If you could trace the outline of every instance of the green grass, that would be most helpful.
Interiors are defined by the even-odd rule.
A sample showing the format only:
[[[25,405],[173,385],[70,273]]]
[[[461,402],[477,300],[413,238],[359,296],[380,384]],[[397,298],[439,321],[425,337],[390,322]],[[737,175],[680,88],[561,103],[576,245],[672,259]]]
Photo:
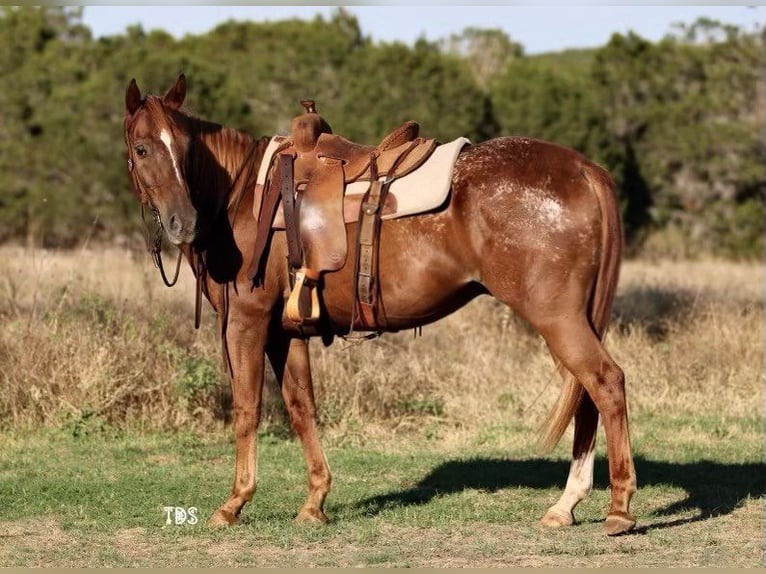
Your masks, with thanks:
[[[0,434],[0,564],[16,566],[269,566],[502,566],[678,565],[682,566],[763,565],[763,498],[766,488],[761,446],[762,418],[689,417],[639,413],[632,420],[639,489],[632,507],[639,519],[638,533],[610,540],[600,533],[608,502],[607,469],[600,443],[594,492],[577,510],[578,525],[566,530],[547,530],[538,525],[538,519],[559,494],[569,468],[564,444],[549,458],[535,454],[532,431],[516,425],[486,428],[459,443],[445,443],[425,432],[363,447],[347,445],[337,439],[326,449],[335,480],[326,507],[332,523],[325,527],[305,527],[292,522],[307,493],[305,469],[298,443],[280,433],[261,434],[259,441],[259,482],[255,499],[245,508],[241,527],[210,531],[203,523],[229,492],[233,470],[233,446],[230,434],[134,434],[101,427],[74,434],[71,429],[42,431],[30,436]],[[198,507],[198,525],[165,525],[164,506]]]

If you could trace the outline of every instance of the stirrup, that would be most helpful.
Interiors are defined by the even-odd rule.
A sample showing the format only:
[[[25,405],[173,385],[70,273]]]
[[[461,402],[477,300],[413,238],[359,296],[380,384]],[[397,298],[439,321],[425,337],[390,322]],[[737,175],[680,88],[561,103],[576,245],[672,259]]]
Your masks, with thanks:
[[[319,278],[319,273],[315,270],[303,267],[295,273],[295,285],[288,299],[286,307],[286,312],[288,319],[300,325],[315,323],[319,318],[320,314],[320,310],[317,287]]]

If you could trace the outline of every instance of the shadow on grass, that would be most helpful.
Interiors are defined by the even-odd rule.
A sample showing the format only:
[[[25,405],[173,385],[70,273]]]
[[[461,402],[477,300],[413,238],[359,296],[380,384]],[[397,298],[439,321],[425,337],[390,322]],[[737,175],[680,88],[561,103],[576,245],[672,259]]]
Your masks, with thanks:
[[[713,305],[722,312],[738,313],[751,312],[762,308],[763,302],[760,297],[752,298],[746,295],[734,294],[727,296],[704,290],[698,291],[676,287],[644,286],[631,286],[621,291],[615,299],[613,315],[614,327],[624,334],[634,327],[643,328],[653,341],[663,341],[667,336],[671,325],[682,325],[697,313]]]
[[[618,330],[625,333],[631,327],[642,327],[653,340],[657,341],[665,339],[670,324],[683,321],[698,302],[698,297],[691,292],[676,288],[638,286],[629,288],[618,294],[615,300],[613,316]]]
[[[635,532],[642,533],[652,530],[677,526],[731,513],[749,498],[760,498],[766,494],[766,475],[764,465],[756,463],[730,464],[702,460],[691,463],[670,463],[636,457],[635,462],[637,470],[639,487],[660,486],[683,489],[686,493],[686,498],[651,512],[654,517],[670,516],[682,511],[697,510],[695,517],[656,522],[647,526],[640,526]],[[508,488],[527,488],[538,489],[563,488],[569,469],[569,463],[564,461],[529,460],[514,460],[479,458],[467,460],[455,460],[442,463],[410,488],[368,498],[358,503],[356,507],[368,515],[375,515],[386,509],[425,504],[440,496],[471,489],[493,492]],[[599,458],[594,472],[596,488],[605,488],[609,485],[598,477],[608,477],[607,462]]]

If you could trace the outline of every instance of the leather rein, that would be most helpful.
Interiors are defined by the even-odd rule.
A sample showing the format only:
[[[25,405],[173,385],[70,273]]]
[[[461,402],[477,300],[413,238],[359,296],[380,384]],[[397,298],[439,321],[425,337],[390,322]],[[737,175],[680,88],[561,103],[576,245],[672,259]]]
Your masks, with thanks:
[[[168,280],[164,267],[162,259],[162,235],[163,227],[159,211],[149,200],[149,205],[152,212],[152,217],[156,227],[154,238],[150,237],[151,232],[146,217],[146,204],[141,202],[141,216],[145,229],[145,238],[147,249],[151,254],[154,264],[159,270],[164,284],[168,287],[172,287],[176,284],[179,275],[182,253],[179,249],[174,275],[172,280]]]

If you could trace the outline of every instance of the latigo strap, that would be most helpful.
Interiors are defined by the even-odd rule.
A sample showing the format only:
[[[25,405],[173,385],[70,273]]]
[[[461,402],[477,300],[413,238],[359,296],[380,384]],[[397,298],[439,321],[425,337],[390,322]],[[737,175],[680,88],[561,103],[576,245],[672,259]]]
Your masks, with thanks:
[[[291,271],[300,268],[303,263],[303,253],[302,253],[296,207],[294,179],[294,157],[290,154],[280,154],[279,158],[280,178],[280,186],[284,212],[287,242],[288,246],[288,261]]]

